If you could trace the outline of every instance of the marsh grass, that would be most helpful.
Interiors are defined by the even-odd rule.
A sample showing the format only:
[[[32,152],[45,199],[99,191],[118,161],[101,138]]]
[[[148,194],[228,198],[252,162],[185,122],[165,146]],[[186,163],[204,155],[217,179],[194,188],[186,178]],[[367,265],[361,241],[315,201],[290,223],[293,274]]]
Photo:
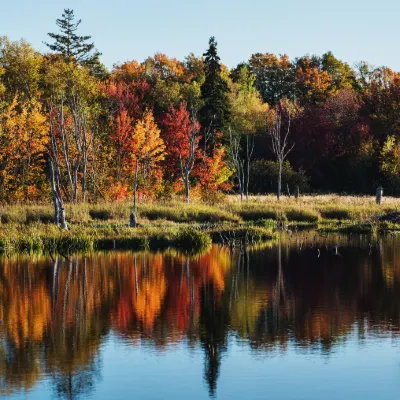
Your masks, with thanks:
[[[142,226],[136,229],[131,229],[128,225],[116,224],[99,224],[93,223],[86,226],[70,224],[70,230],[64,231],[53,225],[48,225],[38,222],[34,222],[30,224],[19,225],[15,224],[2,226],[0,237],[0,252],[9,254],[16,253],[29,253],[42,252],[68,254],[78,252],[85,252],[97,249],[156,249],[173,248],[199,251],[211,245],[212,239],[209,228],[205,230],[198,226],[190,226],[186,224],[162,227]]]
[[[152,221],[159,219],[163,219],[180,223],[185,222],[199,222],[197,223],[208,222],[214,223],[223,222],[240,222],[240,216],[227,210],[222,207],[200,204],[193,204],[171,203],[166,205],[162,205],[152,204],[139,206],[139,216]]]
[[[392,198],[385,198],[382,206],[376,205],[373,197],[326,195],[318,196],[303,196],[299,200],[284,197],[278,202],[274,196],[264,196],[252,197],[247,201],[242,202],[238,201],[236,196],[226,196],[219,204],[210,205],[199,203],[188,204],[177,201],[139,203],[138,209],[139,217],[142,221],[167,221],[177,223],[221,223],[225,222],[240,223],[244,221],[251,221],[272,220],[279,221],[316,222],[324,220],[361,220],[395,211],[396,207],[400,207],[400,199]],[[70,223],[79,224],[85,224],[96,221],[128,223],[131,210],[131,202],[119,203],[103,203],[83,205],[79,204],[68,204],[66,208],[67,218]],[[19,224],[39,222],[48,223],[53,221],[53,209],[51,205],[8,205],[0,209],[0,217],[2,224],[8,224],[15,223]]]
[[[311,208],[309,209],[303,209],[298,207],[296,208],[290,208],[284,211],[288,221],[293,222],[298,222],[317,223],[321,218],[321,217],[320,213],[316,210]]]
[[[351,209],[338,206],[338,207],[333,206],[330,206],[326,207],[321,207],[319,211],[320,211],[320,214],[323,219],[336,220],[348,220],[352,218],[352,214]]]
[[[51,205],[8,205],[0,208],[0,250],[4,252],[35,252],[39,251],[64,252],[87,251],[93,249],[128,249],[176,247],[181,248],[200,248],[208,245],[213,241],[221,242],[227,238],[239,239],[244,238],[253,242],[268,240],[274,237],[273,231],[278,226],[300,229],[318,226],[325,231],[346,232],[377,232],[387,230],[400,230],[400,225],[381,221],[381,216],[396,211],[400,203],[400,199],[386,198],[383,206],[376,205],[373,197],[327,196],[304,196],[298,200],[283,197],[279,202],[272,196],[252,197],[247,201],[241,202],[234,196],[227,196],[218,204],[209,205],[202,203],[187,204],[177,201],[139,203],[139,227],[132,230],[128,225],[131,203],[68,204],[66,210],[70,231],[62,231],[53,224],[53,210]]]

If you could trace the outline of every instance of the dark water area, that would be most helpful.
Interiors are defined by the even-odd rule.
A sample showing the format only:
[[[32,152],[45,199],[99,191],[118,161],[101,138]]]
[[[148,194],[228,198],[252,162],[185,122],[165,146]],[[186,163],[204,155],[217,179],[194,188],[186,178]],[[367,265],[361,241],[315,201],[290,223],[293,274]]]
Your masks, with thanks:
[[[365,236],[323,236],[308,232],[281,238],[275,243],[255,248],[231,249],[215,246],[199,255],[186,255],[176,251],[127,253],[113,252],[53,259],[39,256],[1,258],[0,271],[0,397],[36,399],[125,399],[129,398],[164,399],[348,399],[399,399],[400,393],[400,237],[388,236],[376,239]]]

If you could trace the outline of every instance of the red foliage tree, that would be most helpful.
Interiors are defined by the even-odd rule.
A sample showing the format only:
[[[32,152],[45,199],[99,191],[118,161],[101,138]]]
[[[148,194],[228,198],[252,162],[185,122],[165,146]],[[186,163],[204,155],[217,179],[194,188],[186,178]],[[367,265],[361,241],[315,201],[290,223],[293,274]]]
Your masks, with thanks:
[[[176,176],[179,174],[185,187],[185,196],[186,202],[189,202],[190,196],[190,175],[197,161],[201,159],[201,153],[199,149],[200,133],[200,125],[195,116],[191,115],[183,101],[176,110],[172,105],[169,110],[165,115],[162,122],[163,128],[163,136],[169,157],[169,163],[171,167],[171,173]]]

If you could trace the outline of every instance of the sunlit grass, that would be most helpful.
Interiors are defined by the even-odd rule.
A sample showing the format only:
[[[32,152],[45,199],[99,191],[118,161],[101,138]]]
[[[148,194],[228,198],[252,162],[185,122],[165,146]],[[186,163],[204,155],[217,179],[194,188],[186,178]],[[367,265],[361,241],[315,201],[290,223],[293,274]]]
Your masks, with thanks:
[[[377,205],[373,196],[350,196],[326,195],[304,196],[298,199],[284,197],[278,202],[275,196],[251,196],[248,201],[240,202],[238,196],[227,196],[218,203],[212,205],[201,203],[188,204],[175,200],[159,202],[140,202],[138,206],[138,228],[133,229],[128,226],[131,202],[119,203],[106,202],[95,204],[68,204],[65,208],[70,231],[63,231],[53,224],[53,205],[9,205],[0,207],[0,248],[4,251],[32,252],[40,250],[45,251],[87,251],[91,249],[125,248],[129,249],[177,247],[188,248],[201,248],[213,242],[225,242],[230,240],[243,239],[247,241],[257,241],[268,240],[274,237],[273,230],[279,226],[294,229],[311,226],[331,231],[354,232],[376,232],[382,230],[395,230],[400,228],[398,224],[380,221],[381,216],[396,211],[400,204],[400,198],[385,198],[383,205]]]

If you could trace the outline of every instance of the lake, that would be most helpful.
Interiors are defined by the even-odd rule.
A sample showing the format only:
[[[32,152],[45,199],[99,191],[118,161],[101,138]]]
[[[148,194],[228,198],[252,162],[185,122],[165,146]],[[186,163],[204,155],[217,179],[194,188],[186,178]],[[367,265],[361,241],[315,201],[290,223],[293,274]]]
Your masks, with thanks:
[[[376,239],[363,235],[322,235],[311,232],[288,234],[273,243],[247,248],[230,248],[215,246],[198,255],[189,255],[172,250],[164,252],[113,252],[64,257],[26,256],[3,257],[0,261],[0,397],[36,399],[58,398],[67,399],[210,399],[399,399],[400,392],[400,238],[389,235]]]

